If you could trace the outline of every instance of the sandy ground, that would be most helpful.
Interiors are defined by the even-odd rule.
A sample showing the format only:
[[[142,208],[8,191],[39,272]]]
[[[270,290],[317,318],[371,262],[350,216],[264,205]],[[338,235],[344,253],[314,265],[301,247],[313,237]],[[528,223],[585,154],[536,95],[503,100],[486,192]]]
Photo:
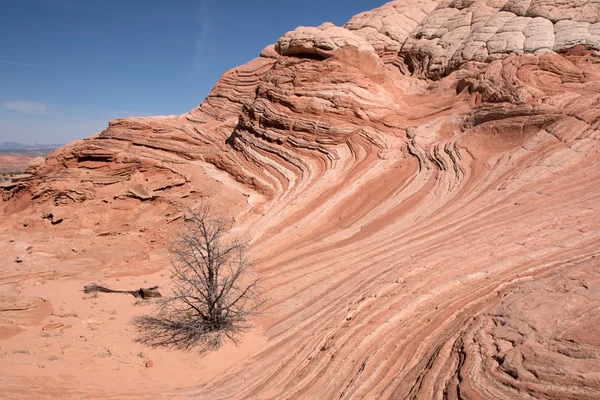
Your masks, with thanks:
[[[150,398],[152,393],[169,393],[208,380],[265,345],[267,339],[256,332],[247,332],[239,346],[228,344],[218,351],[201,357],[195,352],[172,352],[162,349],[151,349],[135,342],[137,334],[130,322],[134,317],[152,312],[152,301],[139,299],[127,294],[84,294],[83,287],[91,281],[74,279],[59,274],[27,279],[3,278],[1,287],[3,297],[17,299],[13,305],[1,302],[0,311],[0,363],[1,397],[9,399],[56,397],[79,398],[109,397],[114,398]],[[163,271],[148,275],[103,278],[97,282],[112,288],[130,289],[159,285],[165,294],[169,293],[169,271]],[[152,367],[145,366],[151,360]]]

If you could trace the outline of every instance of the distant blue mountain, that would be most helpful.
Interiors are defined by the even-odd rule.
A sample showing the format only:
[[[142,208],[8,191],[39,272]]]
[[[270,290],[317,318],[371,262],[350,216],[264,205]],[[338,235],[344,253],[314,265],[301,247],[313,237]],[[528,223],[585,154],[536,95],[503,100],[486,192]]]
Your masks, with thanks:
[[[52,149],[57,148],[62,146],[62,144],[38,144],[26,145],[18,143],[10,142],[3,142],[0,146],[0,150],[27,150],[48,149]]]

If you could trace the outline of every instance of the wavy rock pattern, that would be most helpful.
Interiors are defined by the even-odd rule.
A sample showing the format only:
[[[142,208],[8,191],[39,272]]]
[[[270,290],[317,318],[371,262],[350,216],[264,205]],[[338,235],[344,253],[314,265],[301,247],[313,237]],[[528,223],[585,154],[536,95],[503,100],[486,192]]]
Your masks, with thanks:
[[[270,340],[264,348],[217,379],[185,392],[192,398],[560,398],[600,398],[600,348],[597,310],[600,303],[600,219],[597,208],[600,203],[600,62],[600,7],[594,1],[426,1],[398,0],[352,18],[344,27],[297,28],[263,50],[260,57],[223,75],[202,105],[181,116],[114,120],[103,133],[57,150],[5,197],[67,207],[112,195],[135,201],[167,202],[183,209],[194,202],[208,180],[229,178],[229,190],[250,196],[247,209],[236,217],[241,227],[249,229],[269,304],[256,323]],[[219,202],[225,192],[211,194]]]

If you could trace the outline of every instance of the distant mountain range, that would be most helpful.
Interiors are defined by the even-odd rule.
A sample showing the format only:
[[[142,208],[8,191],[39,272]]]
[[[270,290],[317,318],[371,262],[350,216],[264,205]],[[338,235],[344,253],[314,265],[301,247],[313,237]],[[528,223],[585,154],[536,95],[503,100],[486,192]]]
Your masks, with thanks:
[[[57,148],[62,146],[62,144],[40,144],[34,143],[36,144],[27,145],[19,143],[9,142],[3,142],[0,146],[0,150],[27,150],[48,149],[52,149]]]

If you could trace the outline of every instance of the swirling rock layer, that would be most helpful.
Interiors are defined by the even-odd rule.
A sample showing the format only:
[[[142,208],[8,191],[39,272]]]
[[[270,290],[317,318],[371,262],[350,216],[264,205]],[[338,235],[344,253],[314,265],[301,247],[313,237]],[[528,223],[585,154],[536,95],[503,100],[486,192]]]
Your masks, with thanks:
[[[202,104],[183,116],[115,120],[100,134],[57,150],[29,175],[4,191],[4,212],[21,217],[47,207],[68,213],[64,224],[91,229],[113,227],[127,214],[127,226],[153,229],[163,221],[176,222],[181,212],[206,196],[236,217],[239,230],[248,232],[268,302],[255,326],[268,339],[261,348],[209,381],[195,375],[180,396],[194,398],[507,398],[600,398],[600,335],[597,311],[600,304],[600,216],[600,142],[600,8],[593,1],[424,1],[398,0],[352,18],[343,28],[327,24],[290,31],[248,64],[226,72]],[[109,211],[111,218],[98,221],[80,210]]]

